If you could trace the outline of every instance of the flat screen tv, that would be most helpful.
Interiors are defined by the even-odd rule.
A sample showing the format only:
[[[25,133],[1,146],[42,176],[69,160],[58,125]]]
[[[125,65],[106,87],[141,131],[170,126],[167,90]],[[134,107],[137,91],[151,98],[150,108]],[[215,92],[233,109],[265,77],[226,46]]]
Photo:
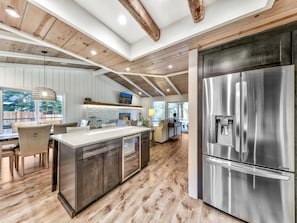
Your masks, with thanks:
[[[124,104],[131,104],[132,102],[132,94],[121,92],[120,91],[119,102],[119,103]]]

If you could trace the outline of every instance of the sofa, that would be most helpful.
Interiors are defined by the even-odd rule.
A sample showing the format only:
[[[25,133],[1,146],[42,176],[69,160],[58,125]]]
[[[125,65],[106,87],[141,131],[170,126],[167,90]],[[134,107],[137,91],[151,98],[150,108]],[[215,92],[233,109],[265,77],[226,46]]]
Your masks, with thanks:
[[[156,142],[163,143],[167,141],[168,139],[168,121],[164,120],[162,120],[158,123],[160,124],[155,128],[154,135],[154,141]]]
[[[172,120],[162,120],[158,123],[160,124],[155,128],[154,135],[154,141],[157,142],[162,143],[166,142],[169,139],[174,139],[180,135],[181,133],[181,123],[179,122],[175,122]],[[168,123],[171,123],[174,127],[175,125],[175,129],[171,127],[171,128],[168,127]]]

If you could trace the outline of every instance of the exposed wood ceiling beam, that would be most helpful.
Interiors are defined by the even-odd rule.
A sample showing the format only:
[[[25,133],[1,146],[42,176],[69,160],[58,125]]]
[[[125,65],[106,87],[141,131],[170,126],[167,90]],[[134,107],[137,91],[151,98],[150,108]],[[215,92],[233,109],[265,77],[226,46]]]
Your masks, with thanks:
[[[97,76],[105,74],[111,72],[109,71],[104,69],[100,69],[93,72],[94,77],[95,76]]]
[[[203,0],[188,0],[189,7],[191,12],[194,23],[197,23],[201,21],[202,20],[203,20],[205,13],[204,5]]]
[[[151,17],[142,4],[139,0],[119,0],[121,3],[130,13],[141,26],[149,35],[154,41],[155,41],[159,40],[160,36],[160,30]]]
[[[180,91],[179,91],[169,78],[166,76],[165,75],[165,79],[176,92],[178,95],[181,95]]]
[[[128,82],[140,91],[146,94],[148,97],[153,97],[151,95],[137,85],[129,79],[123,75],[118,73],[115,73],[118,75],[122,78]]]
[[[0,56],[6,57],[19,58],[33,60],[46,61],[62,63],[71,64],[84,65],[89,66],[90,64],[86,62],[80,60],[76,60],[63,58],[53,57],[38,55],[21,53],[6,51],[0,51]]]
[[[163,96],[166,96],[159,88],[152,83],[149,79],[144,76],[141,76],[150,86],[154,88],[157,92]]]

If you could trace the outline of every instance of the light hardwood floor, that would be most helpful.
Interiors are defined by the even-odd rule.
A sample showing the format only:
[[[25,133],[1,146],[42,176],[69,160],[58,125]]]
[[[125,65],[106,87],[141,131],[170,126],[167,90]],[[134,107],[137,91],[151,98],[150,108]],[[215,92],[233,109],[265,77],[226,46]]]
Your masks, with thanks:
[[[148,166],[139,173],[103,197],[72,219],[68,215],[60,203],[57,198],[57,192],[51,192],[51,168],[47,169],[40,168],[38,165],[38,157],[27,158],[25,165],[25,175],[22,179],[16,172],[13,180],[10,176],[8,166],[8,160],[4,159],[2,165],[0,183],[0,222],[10,223],[21,222],[52,222],[56,223],[71,222],[101,222],[99,223],[127,222],[136,223],[151,222],[172,223],[176,222],[199,223],[235,223],[242,222],[205,204],[200,200],[191,199],[187,194],[187,134],[183,134],[182,138],[174,142],[169,142],[162,144],[158,144],[151,148],[151,160]]]

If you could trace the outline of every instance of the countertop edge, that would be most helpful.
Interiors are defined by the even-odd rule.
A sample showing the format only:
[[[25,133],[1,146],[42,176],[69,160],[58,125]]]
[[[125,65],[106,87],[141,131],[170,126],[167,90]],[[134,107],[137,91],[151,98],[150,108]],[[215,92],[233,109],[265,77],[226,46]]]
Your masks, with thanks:
[[[52,135],[51,138],[71,148],[76,149],[83,147],[92,145],[98,143],[104,142],[106,141],[124,137],[144,132],[149,131],[151,131],[151,128],[143,127],[133,127],[129,126],[127,127],[116,127],[103,129],[99,129],[77,132],[60,134],[56,135]],[[78,143],[73,142],[72,144],[71,142],[71,137],[73,137],[74,141],[78,139],[78,137],[81,137],[82,141]],[[89,139],[93,136],[91,135],[96,135],[101,136],[101,137],[93,139]],[[83,138],[87,138],[86,142]],[[125,131],[125,130],[129,130],[130,131]]]

